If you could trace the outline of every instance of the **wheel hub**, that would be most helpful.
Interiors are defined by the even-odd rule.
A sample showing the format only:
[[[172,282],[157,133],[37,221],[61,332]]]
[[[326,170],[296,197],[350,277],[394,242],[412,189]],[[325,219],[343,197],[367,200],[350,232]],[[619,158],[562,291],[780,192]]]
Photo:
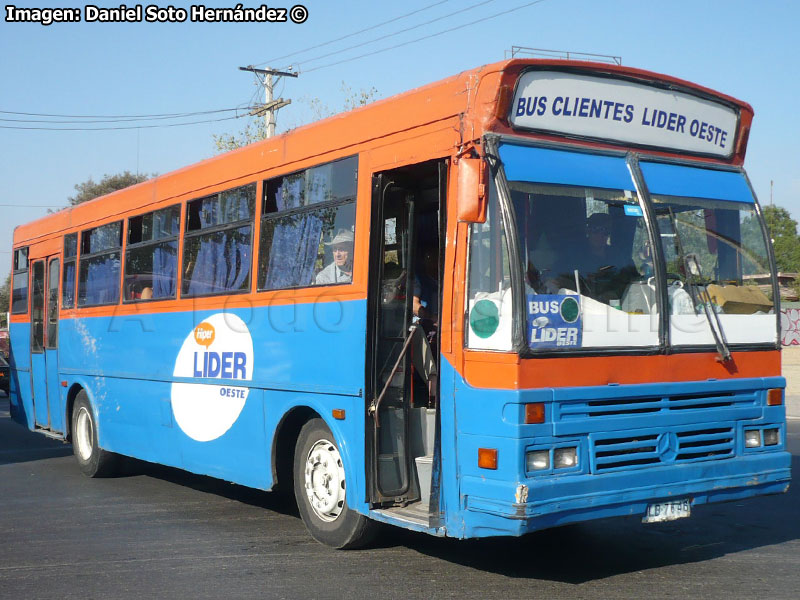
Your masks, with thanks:
[[[344,508],[345,494],[345,476],[341,457],[335,445],[327,440],[318,440],[311,448],[307,456],[305,464],[305,490],[310,505],[317,517],[326,522],[331,522],[338,518]]]
[[[77,447],[78,453],[82,460],[87,461],[90,459],[93,451],[93,425],[91,416],[85,407],[81,407],[78,414],[77,423],[74,441]]]

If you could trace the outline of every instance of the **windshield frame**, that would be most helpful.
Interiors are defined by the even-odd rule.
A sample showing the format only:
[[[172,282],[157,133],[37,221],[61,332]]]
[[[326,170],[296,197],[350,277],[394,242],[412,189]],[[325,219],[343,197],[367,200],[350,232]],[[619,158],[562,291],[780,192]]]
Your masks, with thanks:
[[[716,352],[715,344],[705,344],[673,346],[670,339],[670,311],[665,309],[669,305],[665,257],[652,198],[639,163],[646,161],[713,170],[734,172],[743,176],[754,201],[754,208],[767,249],[772,293],[775,309],[776,340],[774,344],[761,342],[729,345],[732,351],[762,350],[780,349],[780,299],[774,251],[768,234],[761,207],[750,180],[743,168],[682,158],[670,158],[652,155],[644,152],[591,148],[575,144],[543,141],[513,135],[485,134],[486,159],[492,175],[505,228],[511,272],[511,283],[514,300],[514,319],[512,351],[519,353],[522,358],[543,358],[557,356],[615,356],[681,353]],[[531,349],[525,338],[525,295],[522,261],[520,255],[520,237],[509,185],[498,150],[501,142],[524,146],[624,158],[631,173],[632,182],[644,208],[644,219],[650,241],[658,260],[654,261],[658,307],[658,345],[651,347],[598,347],[575,349]]]

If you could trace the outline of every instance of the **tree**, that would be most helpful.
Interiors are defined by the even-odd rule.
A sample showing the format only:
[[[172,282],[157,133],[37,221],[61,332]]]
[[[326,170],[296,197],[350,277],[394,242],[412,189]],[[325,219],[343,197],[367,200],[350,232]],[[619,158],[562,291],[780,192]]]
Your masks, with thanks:
[[[340,90],[346,96],[339,111],[332,109],[318,98],[303,97],[299,101],[308,105],[312,113],[312,122],[323,119],[339,112],[344,112],[368,104],[376,98],[378,91],[375,87],[355,91],[343,81]],[[262,116],[249,121],[239,133],[233,134],[212,135],[213,142],[217,153],[226,152],[266,139],[266,121]]]
[[[244,128],[237,134],[232,134],[212,135],[212,136],[217,153],[227,152],[267,138],[266,132],[267,124],[263,118],[257,118],[254,120],[250,120]]]
[[[9,311],[10,296],[11,284],[11,274],[9,273],[5,281],[0,287],[0,315],[5,315],[5,313]],[[0,321],[4,321],[4,316],[0,320]]]
[[[768,206],[763,209],[765,221],[773,244],[778,270],[782,272],[800,272],[800,238],[797,231],[797,222],[791,218],[790,213],[784,208],[776,206]]]
[[[74,186],[77,193],[73,196],[68,198],[70,205],[74,206],[93,199],[100,196],[143,182],[156,175],[140,174],[134,174],[126,170],[124,172],[112,175],[105,174],[100,182],[95,182],[91,177],[87,180]]]

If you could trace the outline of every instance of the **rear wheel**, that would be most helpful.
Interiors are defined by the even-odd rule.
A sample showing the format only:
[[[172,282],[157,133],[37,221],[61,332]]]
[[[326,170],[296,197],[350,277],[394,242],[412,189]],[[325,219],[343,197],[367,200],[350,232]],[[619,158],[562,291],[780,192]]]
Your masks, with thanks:
[[[118,470],[120,459],[119,455],[106,451],[99,447],[96,423],[92,409],[85,391],[81,390],[78,394],[73,407],[71,428],[73,451],[82,472],[89,477],[107,477],[115,474]]]
[[[308,530],[315,539],[327,545],[343,549],[361,547],[373,539],[378,525],[364,516],[348,508],[346,501],[346,480],[344,466],[333,436],[324,421],[317,418],[305,423],[298,438],[294,460],[294,485],[295,495],[300,514]]]

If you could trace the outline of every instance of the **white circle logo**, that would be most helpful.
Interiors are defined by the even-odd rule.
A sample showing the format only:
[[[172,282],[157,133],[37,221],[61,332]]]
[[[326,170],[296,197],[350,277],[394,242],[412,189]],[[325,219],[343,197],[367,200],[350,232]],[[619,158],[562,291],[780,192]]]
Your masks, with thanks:
[[[192,330],[184,341],[176,359],[173,375],[177,377],[250,381],[253,374],[253,345],[250,333],[245,323],[233,313],[217,313],[206,319]],[[196,441],[211,441],[223,435],[237,420],[244,406],[249,393],[249,388],[230,385],[215,385],[207,383],[172,383],[171,402],[175,419],[182,431]]]

